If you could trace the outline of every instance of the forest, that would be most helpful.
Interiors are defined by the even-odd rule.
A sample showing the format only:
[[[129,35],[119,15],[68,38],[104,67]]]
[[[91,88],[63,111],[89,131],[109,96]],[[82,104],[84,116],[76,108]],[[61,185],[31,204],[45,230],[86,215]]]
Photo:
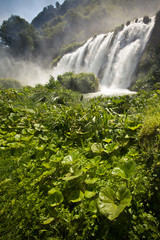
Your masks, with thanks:
[[[160,4],[158,0],[149,1],[139,0],[128,1],[112,0],[65,0],[61,6],[58,1],[55,6],[48,6],[32,20],[31,24],[19,16],[12,16],[3,22],[0,28],[0,35],[1,39],[0,54],[2,58],[11,57],[17,61],[28,61],[43,62],[43,67],[52,66],[66,53],[72,51],[83,44],[89,37],[115,29],[115,33],[123,27],[119,25],[128,23],[132,18],[143,17],[143,21],[149,21],[148,15],[155,14],[155,23],[151,37],[136,69],[135,81],[129,89],[137,92],[133,94],[120,96],[102,96],[87,98],[86,93],[99,91],[100,85],[97,77],[91,73],[80,73],[68,72],[55,78],[51,76],[45,84],[40,83],[33,86],[23,85],[16,79],[0,77],[0,240],[7,240],[136,240],[160,240],[160,93],[160,10]]]

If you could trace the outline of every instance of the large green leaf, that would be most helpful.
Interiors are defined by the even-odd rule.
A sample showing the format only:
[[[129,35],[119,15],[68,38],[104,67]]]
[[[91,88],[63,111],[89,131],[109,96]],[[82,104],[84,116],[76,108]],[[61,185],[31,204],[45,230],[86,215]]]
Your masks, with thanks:
[[[63,176],[63,180],[68,181],[75,179],[81,176],[83,172],[82,171],[78,173],[80,174],[74,175],[66,175],[64,178]]]
[[[61,161],[61,157],[58,157],[57,155],[53,155],[50,157],[50,161],[53,162],[60,162]]]
[[[18,141],[20,141],[21,135],[20,134],[16,134],[15,136],[15,140]]]
[[[90,158],[90,162],[94,165],[92,166],[97,166],[99,163],[101,159],[101,156],[97,156],[91,159]]]
[[[62,162],[62,164],[66,164],[67,165],[68,164],[72,164],[73,163],[73,159],[71,155],[69,155],[65,157],[64,158]]]
[[[102,144],[100,143],[94,143],[91,147],[92,152],[98,154],[102,152],[103,151]]]
[[[85,197],[88,198],[93,198],[91,197],[95,196],[96,192],[92,191],[90,191],[86,190],[85,193]]]
[[[89,179],[85,179],[85,183],[88,184],[93,184],[97,182],[98,178],[91,178]]]
[[[44,171],[42,175],[41,175],[31,183],[31,186],[33,186],[37,183],[38,183],[42,180],[49,176],[51,176],[56,169],[57,168],[53,168],[53,166],[51,170]]]
[[[79,190],[76,190],[71,192],[69,197],[69,201],[75,203],[73,202],[78,202],[82,200],[84,197],[84,196],[83,192]]]
[[[60,191],[53,188],[54,189],[49,190],[48,193],[50,195],[49,200],[51,204],[52,207],[56,206],[57,205],[58,205],[63,202],[64,198],[62,193]]]
[[[105,187],[104,190],[103,188],[99,194],[98,205],[100,211],[104,216],[108,217],[109,220],[113,220],[118,217],[120,213],[124,210],[124,208],[130,204],[132,198],[130,190],[125,187],[120,187],[116,193],[110,188],[109,187]],[[119,204],[116,203],[119,202]]]
[[[122,167],[124,170],[127,178],[130,178],[132,174],[134,174],[136,168],[136,164],[134,160],[128,160],[130,161],[125,161],[123,165],[122,166]]]
[[[126,179],[126,175],[124,170],[119,167],[115,167],[112,172],[113,175],[116,175],[121,177],[125,179]]]
[[[112,172],[113,175],[117,175],[125,179],[129,179],[133,174],[134,173],[136,168],[136,164],[134,160],[128,160],[130,161],[126,161],[122,163],[119,167],[115,167]]]
[[[107,165],[105,164],[101,164],[103,165],[99,165],[97,168],[96,173],[97,174],[101,176],[101,175],[105,175],[107,171],[107,167],[106,169]]]
[[[72,164],[79,159],[79,151],[78,151],[74,150],[76,151],[71,152],[71,154],[64,157],[62,163],[62,164],[66,164],[67,165]]]
[[[111,153],[115,151],[119,148],[119,144],[115,142],[111,143],[105,145],[105,148],[104,152],[108,153],[107,154]]]
[[[81,170],[79,165],[77,164],[76,164],[71,167],[70,168],[70,172],[65,175],[67,176],[63,177],[63,180],[68,181],[75,179],[79,177],[83,174],[83,171]]]

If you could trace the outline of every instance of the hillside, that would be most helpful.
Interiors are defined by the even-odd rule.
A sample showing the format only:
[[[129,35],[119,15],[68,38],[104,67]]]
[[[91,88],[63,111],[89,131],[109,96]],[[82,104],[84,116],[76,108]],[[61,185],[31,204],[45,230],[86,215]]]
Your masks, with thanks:
[[[9,34],[10,40],[6,39],[7,32],[11,29],[10,22],[14,23],[12,18],[2,24],[0,31],[0,35],[4,43],[8,45],[12,53],[17,54],[17,52],[14,48],[14,44],[12,44],[12,39],[17,41],[18,45],[22,50],[20,54],[24,57],[24,53],[27,58],[36,57],[43,59],[45,58],[48,63],[59,55],[60,51],[68,46],[68,44],[73,44],[73,49],[75,43],[79,42],[80,43],[86,40],[90,37],[100,33],[105,33],[113,29],[119,25],[127,21],[137,17],[143,17],[143,15],[154,15],[160,7],[160,3],[159,0],[148,1],[140,0],[141,1],[135,0],[131,2],[126,0],[121,1],[119,0],[87,0],[83,1],[71,0],[65,0],[63,4],[61,5],[57,2],[55,7],[51,5],[47,7],[33,19],[31,26],[25,26],[26,32],[20,27],[18,31],[16,26],[12,26],[12,30]],[[16,25],[23,21],[19,19],[16,23]],[[22,49],[28,50],[28,56]],[[12,36],[17,35],[17,38],[13,38]],[[23,45],[21,42],[23,39]]]
[[[44,48],[44,52],[50,54],[50,51],[54,51],[52,57],[55,58],[59,53],[61,49],[66,48],[67,45],[72,43],[74,45],[75,42],[81,42],[86,40],[90,37],[101,33],[105,33],[126,22],[131,19],[139,17],[143,17],[143,15],[155,15],[157,9],[160,9],[160,5],[159,1],[155,0],[151,2],[149,1],[138,1],[135,0],[131,2],[126,0],[122,1],[108,1],[104,0],[94,1],[84,1],[66,0],[57,12],[58,16],[54,18],[49,21],[42,23],[41,28],[39,28],[39,33],[41,37],[49,48],[45,48],[43,44],[41,51],[43,52],[43,46]],[[144,7],[144,2],[145,2],[145,10]]]

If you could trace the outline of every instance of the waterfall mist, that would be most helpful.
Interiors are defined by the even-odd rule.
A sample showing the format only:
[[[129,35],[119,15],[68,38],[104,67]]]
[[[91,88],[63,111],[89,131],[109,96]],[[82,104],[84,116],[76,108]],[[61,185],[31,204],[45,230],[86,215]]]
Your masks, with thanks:
[[[34,86],[37,84],[45,84],[49,79],[51,74],[51,70],[43,68],[44,67],[40,64],[32,61],[19,60],[12,57],[13,56],[4,55],[0,60],[0,78],[4,78],[15,79],[19,81],[22,86],[27,85]]]

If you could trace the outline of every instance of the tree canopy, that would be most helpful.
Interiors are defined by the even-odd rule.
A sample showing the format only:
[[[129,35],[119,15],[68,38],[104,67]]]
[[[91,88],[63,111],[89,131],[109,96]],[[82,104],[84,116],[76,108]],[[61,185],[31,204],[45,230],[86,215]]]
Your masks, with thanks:
[[[10,48],[10,49],[14,55],[18,55],[22,56],[27,54],[28,55],[33,54],[36,48],[37,42],[37,37],[34,29],[32,25],[31,25],[24,19],[17,16],[12,15],[8,20],[4,21],[0,29],[0,35],[2,42],[3,43]]]

